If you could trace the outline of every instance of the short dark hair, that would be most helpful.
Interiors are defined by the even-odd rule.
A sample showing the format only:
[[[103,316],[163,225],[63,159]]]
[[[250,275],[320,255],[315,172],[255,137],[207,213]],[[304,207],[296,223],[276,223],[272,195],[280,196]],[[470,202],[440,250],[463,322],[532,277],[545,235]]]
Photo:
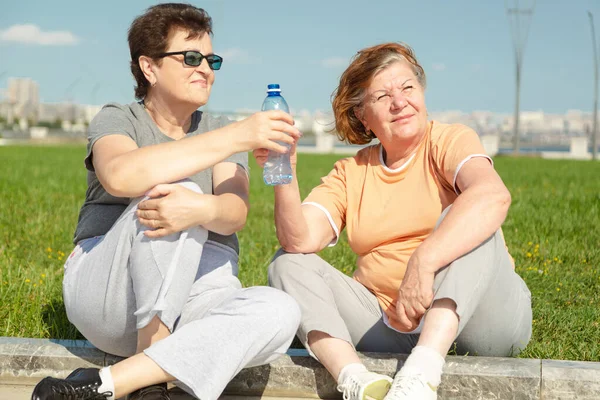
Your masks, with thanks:
[[[171,36],[175,29],[182,29],[188,32],[188,39],[198,38],[205,34],[212,35],[212,19],[205,10],[188,4],[178,3],[166,3],[153,6],[147,9],[145,13],[135,18],[128,31],[128,40],[131,58],[130,69],[136,82],[135,97],[142,100],[147,94],[150,84],[143,74],[139,64],[139,57],[143,55],[151,58],[157,62],[161,62],[159,55],[166,52]]]

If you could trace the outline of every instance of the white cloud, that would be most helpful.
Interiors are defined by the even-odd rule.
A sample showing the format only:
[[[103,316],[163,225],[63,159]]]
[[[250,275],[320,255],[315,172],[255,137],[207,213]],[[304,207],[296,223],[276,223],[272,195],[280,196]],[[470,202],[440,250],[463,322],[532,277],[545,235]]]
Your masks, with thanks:
[[[5,42],[13,42],[29,44],[46,45],[75,45],[81,40],[69,31],[42,31],[37,25],[31,24],[18,24],[12,26],[5,30],[0,30],[0,41]]]
[[[226,49],[217,53],[219,55],[224,58],[224,63],[228,63],[247,64],[255,63],[259,60],[254,59],[247,50],[245,50],[238,48],[229,48],[231,49]]]
[[[321,60],[321,65],[326,68],[336,68],[346,66],[348,65],[348,59],[341,57],[332,57]]]
[[[435,63],[432,65],[432,69],[436,71],[444,71],[446,69],[446,65],[443,63]]]

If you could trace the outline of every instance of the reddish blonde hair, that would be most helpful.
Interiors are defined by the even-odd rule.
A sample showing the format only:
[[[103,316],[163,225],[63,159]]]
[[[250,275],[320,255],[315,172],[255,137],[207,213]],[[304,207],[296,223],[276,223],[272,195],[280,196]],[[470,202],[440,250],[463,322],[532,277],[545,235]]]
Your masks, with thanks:
[[[366,144],[376,137],[372,132],[366,132],[363,125],[355,114],[355,110],[360,111],[365,96],[365,92],[373,77],[387,67],[397,62],[405,62],[409,64],[423,89],[426,87],[426,78],[424,70],[417,60],[413,51],[408,45],[401,43],[385,43],[360,50],[353,58],[350,64],[341,76],[339,85],[332,95],[332,106],[335,119],[335,128],[338,138],[351,144]]]

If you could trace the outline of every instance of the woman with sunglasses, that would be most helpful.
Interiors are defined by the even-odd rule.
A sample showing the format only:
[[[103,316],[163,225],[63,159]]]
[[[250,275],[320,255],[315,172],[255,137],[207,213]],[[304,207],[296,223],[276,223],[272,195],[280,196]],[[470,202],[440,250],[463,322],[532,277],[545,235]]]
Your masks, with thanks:
[[[300,135],[289,115],[278,111],[261,112],[235,124],[196,110],[208,101],[215,74],[224,60],[213,53],[211,20],[204,10],[185,4],[163,4],[151,7],[131,24],[128,37],[131,55],[131,70],[136,81],[135,95],[141,101],[127,105],[111,104],[105,106],[90,124],[85,164],[88,171],[88,188],[74,238],[76,246],[65,265],[63,293],[68,318],[91,343],[105,352],[128,358],[108,368],[75,369],[66,379],[46,378],[35,387],[32,400],[89,399],[169,399],[166,382],[177,380],[184,389],[203,400],[216,400],[230,380],[244,367],[266,363],[287,351],[299,323],[299,307],[289,295],[265,286],[243,289],[237,277],[238,241],[235,233],[244,226],[248,210],[248,177],[247,152],[259,147],[285,153],[286,149],[277,142],[292,144]]]

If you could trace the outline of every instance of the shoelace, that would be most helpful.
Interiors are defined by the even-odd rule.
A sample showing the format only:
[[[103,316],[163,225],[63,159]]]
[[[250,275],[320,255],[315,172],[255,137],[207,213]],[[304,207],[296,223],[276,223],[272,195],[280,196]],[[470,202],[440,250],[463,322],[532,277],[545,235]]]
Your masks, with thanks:
[[[68,382],[60,381],[55,383],[56,386],[51,387],[53,392],[62,396],[64,400],[104,400],[113,395],[113,393],[109,391],[101,393],[97,392],[98,386],[90,384],[91,385],[75,387]]]
[[[361,386],[360,382],[356,380],[356,377],[352,375],[345,380],[344,384],[338,386],[338,390],[343,392],[343,400],[349,400],[358,399]]]
[[[401,375],[394,380],[386,398],[386,400],[394,400],[398,399],[398,395],[409,396],[415,387],[426,387],[425,379],[422,379],[421,375]]]

